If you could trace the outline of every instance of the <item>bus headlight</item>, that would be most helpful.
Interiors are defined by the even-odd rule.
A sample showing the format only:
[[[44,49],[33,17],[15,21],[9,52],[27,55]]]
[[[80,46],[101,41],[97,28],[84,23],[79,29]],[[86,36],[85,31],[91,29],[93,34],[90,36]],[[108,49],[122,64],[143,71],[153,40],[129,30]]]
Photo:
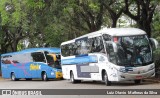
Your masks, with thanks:
[[[126,72],[125,68],[120,68],[119,71],[125,73]]]
[[[51,72],[51,75],[54,75],[54,72]]]

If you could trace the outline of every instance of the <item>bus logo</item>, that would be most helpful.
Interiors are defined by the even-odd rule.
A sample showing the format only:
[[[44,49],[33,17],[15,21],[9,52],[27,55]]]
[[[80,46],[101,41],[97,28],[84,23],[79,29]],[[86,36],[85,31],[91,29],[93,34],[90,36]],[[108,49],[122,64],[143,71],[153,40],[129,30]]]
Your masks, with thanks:
[[[38,65],[30,64],[30,70],[40,70],[41,69],[41,65],[36,64]]]

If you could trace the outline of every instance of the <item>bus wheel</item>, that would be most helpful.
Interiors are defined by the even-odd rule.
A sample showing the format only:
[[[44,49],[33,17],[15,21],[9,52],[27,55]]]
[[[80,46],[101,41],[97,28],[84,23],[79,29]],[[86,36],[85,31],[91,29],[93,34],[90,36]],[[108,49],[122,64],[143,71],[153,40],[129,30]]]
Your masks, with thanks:
[[[108,76],[106,72],[103,74],[103,78],[106,86],[110,86],[111,85],[111,81],[108,80]]]
[[[42,75],[42,79],[43,81],[47,81],[48,80],[46,72],[43,72]]]
[[[71,83],[76,83],[76,80],[74,79],[74,75],[72,71],[70,74],[70,79]]]
[[[17,79],[16,78],[16,77],[14,73],[11,73],[11,80],[14,81],[19,80]]]
[[[136,84],[140,84],[141,82],[141,80],[134,80],[135,85]]]

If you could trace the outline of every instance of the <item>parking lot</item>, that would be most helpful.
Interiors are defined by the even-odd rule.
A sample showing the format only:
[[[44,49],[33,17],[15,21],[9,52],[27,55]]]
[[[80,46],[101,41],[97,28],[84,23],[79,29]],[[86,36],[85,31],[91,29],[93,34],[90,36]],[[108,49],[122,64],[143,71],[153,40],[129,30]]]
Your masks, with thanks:
[[[140,84],[139,85],[135,85],[133,81],[121,82],[115,82],[110,86],[105,86],[104,83],[100,82],[86,81],[82,81],[81,83],[73,84],[69,82],[71,81],[65,80],[56,80],[42,81],[39,79],[35,79],[30,81],[22,80],[24,79],[17,81],[12,81],[9,79],[4,79],[0,78],[0,88],[3,89],[160,89],[160,83],[157,82],[159,81],[148,80],[144,81]],[[74,95],[74,91],[73,90],[73,95],[69,95],[64,97],[69,98],[77,98],[81,97],[81,98],[85,97],[90,98],[103,98],[108,95]],[[108,96],[112,98],[114,97],[124,98],[124,97],[128,98],[128,96],[130,96],[130,98],[135,98],[134,96],[140,97],[139,95],[123,95],[125,96],[119,95],[110,95]],[[146,98],[156,97],[158,98],[158,95],[140,95]],[[65,95],[53,95],[59,98],[63,98],[64,96]],[[11,96],[14,97],[22,97],[20,96]],[[45,96],[37,96],[42,98]],[[9,96],[4,96],[9,98],[11,97]],[[51,97],[52,96],[46,95],[49,97]],[[36,96],[30,96],[33,97],[38,97]],[[5,95],[1,96],[0,97],[5,97],[3,96]],[[26,96],[25,96],[23,97],[28,97]]]

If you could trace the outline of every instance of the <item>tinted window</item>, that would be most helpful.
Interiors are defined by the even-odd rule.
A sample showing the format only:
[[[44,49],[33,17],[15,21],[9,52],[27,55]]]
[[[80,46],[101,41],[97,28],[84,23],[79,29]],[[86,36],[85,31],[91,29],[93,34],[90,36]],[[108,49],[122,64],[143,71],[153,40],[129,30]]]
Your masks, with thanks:
[[[61,48],[61,52],[62,56],[65,56],[65,45],[62,45]]]
[[[48,56],[49,52],[45,51],[44,53],[46,57],[48,63],[53,62],[54,62],[53,57],[49,55]]]
[[[61,50],[62,56],[68,56],[79,55],[91,53],[98,52],[104,53],[105,52],[104,47],[103,41],[101,36],[97,37],[91,38],[88,39],[87,37],[79,39],[76,40],[75,43],[66,44],[61,46]]]
[[[152,54],[148,39],[146,35],[139,35],[137,36],[131,36],[117,37],[118,39],[118,44],[117,42],[118,50],[117,54],[118,60],[118,64],[121,65],[127,65],[138,66],[145,65],[149,64],[153,62]]]
[[[46,64],[46,62],[43,52],[33,52],[35,53],[31,53],[32,58],[33,56],[33,61],[36,62],[45,62]]]
[[[70,44],[66,44],[61,46],[61,52],[62,52],[62,56],[66,57],[65,56],[69,56],[74,53],[71,53],[72,52],[72,46]],[[71,53],[71,54],[70,54]]]
[[[101,36],[93,38],[92,38],[90,43],[91,47],[91,51],[92,53],[97,52],[105,53],[103,52],[105,52],[104,47],[103,41]]]
[[[89,45],[88,42],[88,38],[84,38],[76,40],[75,45],[76,43],[77,52],[76,50],[77,54],[78,55],[87,54],[89,52],[88,49]]]

